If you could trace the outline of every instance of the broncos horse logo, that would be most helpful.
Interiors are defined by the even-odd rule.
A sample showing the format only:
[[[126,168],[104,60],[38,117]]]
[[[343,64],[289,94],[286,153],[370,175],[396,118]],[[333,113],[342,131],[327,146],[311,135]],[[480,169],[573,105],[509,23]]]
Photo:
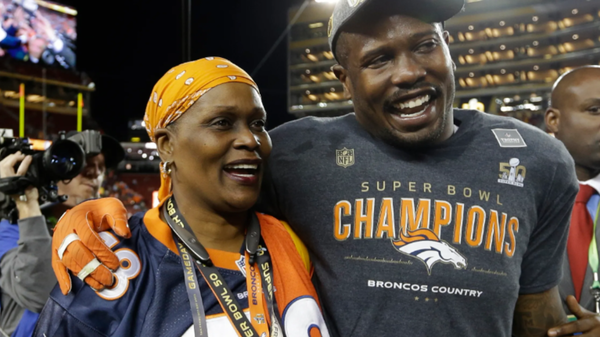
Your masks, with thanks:
[[[426,266],[429,274],[431,274],[431,270],[434,264],[439,262],[447,264],[454,264],[456,269],[466,269],[467,265],[466,258],[455,248],[445,242],[440,240],[435,233],[428,229],[420,229],[413,231],[407,231],[407,236],[401,231],[399,240],[391,240],[395,249],[404,254],[420,259]]]

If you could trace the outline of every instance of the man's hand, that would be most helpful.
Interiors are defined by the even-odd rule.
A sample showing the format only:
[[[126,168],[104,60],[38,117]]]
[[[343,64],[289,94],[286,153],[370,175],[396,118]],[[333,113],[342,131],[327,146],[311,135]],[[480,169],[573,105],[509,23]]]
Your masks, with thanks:
[[[105,244],[97,232],[112,230],[120,237],[129,238],[131,234],[127,222],[127,212],[121,201],[115,198],[103,198],[84,202],[67,211],[57,223],[53,237],[52,250],[52,266],[57,277],[62,293],[66,295],[71,291],[71,280],[67,269],[84,281],[93,288],[97,290],[112,286],[114,282],[112,271],[119,267],[119,261],[115,254]]]
[[[38,191],[36,187],[31,186],[27,188],[22,196],[16,195],[11,196],[14,201],[19,214],[19,219],[23,219],[35,216],[39,216],[42,215],[38,200]],[[0,162],[0,178],[7,178],[17,176],[24,176],[26,173],[32,161],[32,156],[27,156],[19,152],[9,155]],[[19,164],[17,170],[13,168]]]
[[[577,318],[577,320],[572,322],[561,325],[553,328],[548,331],[548,336],[570,336],[574,333],[582,332],[581,337],[587,337],[600,336],[600,315],[589,311],[579,305],[574,296],[570,295],[566,300],[568,308]]]
[[[52,26],[48,19],[38,14],[37,17],[31,20],[33,25],[34,30],[39,34],[45,36],[49,43],[54,42],[57,38],[56,31]]]

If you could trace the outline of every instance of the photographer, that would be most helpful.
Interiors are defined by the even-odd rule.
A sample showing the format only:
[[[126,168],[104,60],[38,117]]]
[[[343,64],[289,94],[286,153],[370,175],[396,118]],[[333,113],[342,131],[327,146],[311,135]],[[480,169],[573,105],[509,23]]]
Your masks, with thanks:
[[[12,224],[7,220],[0,221],[0,286],[1,294],[0,337],[11,336],[15,337],[30,336],[35,326],[38,316],[56,282],[52,272],[51,259],[51,231],[58,217],[69,208],[85,200],[98,197],[106,168],[114,167],[124,158],[125,152],[119,143],[112,138],[102,134],[102,146],[101,153],[87,157],[83,168],[77,176],[69,181],[57,182],[58,194],[68,196],[68,200],[42,210],[38,201],[38,188],[29,186],[22,195],[12,195],[18,214],[18,224]],[[18,152],[7,156],[0,163],[0,178],[26,175],[33,158]]]

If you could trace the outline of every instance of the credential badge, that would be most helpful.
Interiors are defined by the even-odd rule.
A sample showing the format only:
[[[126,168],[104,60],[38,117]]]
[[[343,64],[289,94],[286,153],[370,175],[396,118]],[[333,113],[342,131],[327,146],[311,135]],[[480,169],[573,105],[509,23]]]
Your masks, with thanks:
[[[527,147],[527,146],[517,129],[492,129],[492,133],[493,132],[500,146],[500,147],[509,148]]]
[[[525,178],[526,174],[526,167],[520,164],[520,160],[517,158],[511,158],[508,163],[501,163],[499,168],[500,172],[498,182],[501,183],[520,187],[524,186],[523,182]]]
[[[361,3],[365,1],[366,0],[347,0],[350,7],[353,8],[357,6]]]
[[[354,165],[355,161],[354,154],[354,149],[348,149],[344,147],[344,148],[340,150],[336,150],[336,159],[337,165],[346,168],[350,166]]]

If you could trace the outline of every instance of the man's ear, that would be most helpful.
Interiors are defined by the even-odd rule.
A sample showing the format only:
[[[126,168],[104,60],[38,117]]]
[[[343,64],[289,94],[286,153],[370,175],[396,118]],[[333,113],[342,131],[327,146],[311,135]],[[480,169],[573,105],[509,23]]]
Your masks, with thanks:
[[[556,108],[552,107],[549,107],[546,112],[545,115],[545,123],[548,130],[550,132],[554,134],[557,134],[559,130],[560,120],[560,110]]]
[[[342,84],[344,89],[344,98],[347,99],[352,99],[351,84],[349,77],[347,75],[347,70],[342,66],[338,64],[336,64],[331,68],[335,75]]]
[[[174,144],[175,140],[175,136],[172,130],[168,128],[160,128],[155,130],[155,136],[157,148],[160,157],[163,162],[172,161],[173,152],[175,147]]]
[[[449,46],[450,42],[449,37],[450,39],[450,35],[448,31],[443,31],[442,36],[446,44]]]

